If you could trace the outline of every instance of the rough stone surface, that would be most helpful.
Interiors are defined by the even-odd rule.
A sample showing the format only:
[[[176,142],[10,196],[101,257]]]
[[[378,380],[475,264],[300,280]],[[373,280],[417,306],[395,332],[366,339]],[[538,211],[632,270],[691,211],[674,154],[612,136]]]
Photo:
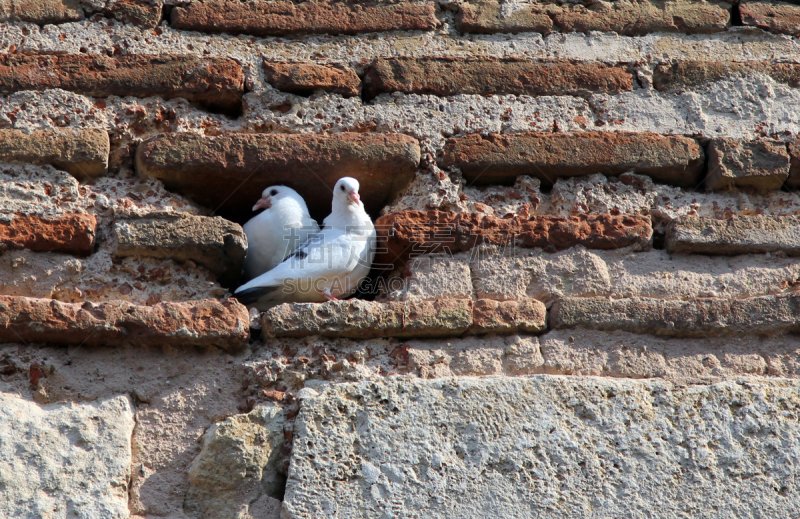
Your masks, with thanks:
[[[247,249],[247,239],[241,226],[220,217],[209,217],[170,213],[164,213],[140,218],[117,221],[114,226],[114,235],[117,241],[115,256],[119,257],[138,256],[161,258],[170,258],[180,262],[190,261],[203,265],[227,281],[235,282],[240,276]]]
[[[671,336],[698,337],[731,334],[768,334],[794,332],[800,329],[796,317],[800,307],[800,296],[794,295],[784,296],[769,296],[741,299],[701,299],[685,301],[642,298],[613,299],[605,298],[567,298],[557,301],[551,308],[549,320],[552,329],[582,327],[600,330],[615,330]]]
[[[208,32],[242,33],[263,36],[305,33],[353,34],[371,32],[402,30],[433,30],[439,23],[435,15],[436,11],[434,2],[424,1],[377,2],[352,0],[340,1],[326,0],[318,2],[306,1],[299,2],[279,0],[272,1],[252,0],[245,2],[226,0],[196,1],[185,7],[177,7],[172,11],[171,25],[178,29],[196,30]]]
[[[469,182],[483,184],[507,182],[520,175],[528,175],[540,179],[545,185],[552,185],[558,178],[599,173],[615,175],[631,171],[649,176],[659,182],[686,187],[695,187],[703,170],[705,159],[703,149],[694,139],[678,136],[666,136],[649,133],[580,132],[576,133],[528,133],[508,135],[491,134],[483,135],[475,134],[448,140],[444,149],[440,167],[447,168],[458,167]]]
[[[382,216],[375,222],[380,246],[375,260],[375,264],[388,265],[402,263],[413,255],[440,253],[448,254],[469,250],[480,244],[491,244],[507,246],[566,248],[580,244],[589,248],[608,249],[630,246],[649,249],[652,230],[649,218],[640,216],[614,216],[605,214],[577,215],[569,218],[544,216],[498,218],[478,213],[460,213],[440,211],[403,211]]]
[[[94,216],[83,214],[74,214],[55,217],[40,216],[36,215],[0,214],[0,250],[7,249],[27,249],[37,251],[47,251],[62,252],[86,256],[93,252],[95,242],[97,222]]]
[[[521,332],[538,333],[546,329],[546,309],[544,304],[539,301],[531,299],[516,301],[497,301],[486,299],[480,299],[474,302],[472,331],[476,333],[498,333]]]
[[[124,519],[129,517],[128,494],[131,457],[131,438],[135,422],[131,405],[127,397],[120,396],[99,402],[42,406],[10,394],[0,393],[0,482],[3,498],[0,502],[0,515],[9,518],[28,519],[51,517]]]
[[[248,413],[233,416],[208,428],[202,438],[202,449],[189,468],[190,488],[186,498],[185,509],[192,517],[212,517],[222,519],[277,519],[281,504],[276,498],[282,498],[284,479],[278,472],[278,464],[284,439],[285,417],[282,408],[275,404],[261,404]]]
[[[726,220],[688,216],[675,219],[667,229],[666,240],[667,249],[672,252],[731,255],[752,253],[779,252],[793,256],[800,255],[800,216],[770,216],[764,215],[738,216],[734,215]]]
[[[742,255],[734,257],[676,254],[661,250],[631,253],[628,249],[605,251],[577,247],[553,253],[531,250],[500,250],[488,248],[474,253],[455,254],[454,261],[470,262],[476,297],[499,300],[521,300],[527,298],[535,298],[549,304],[562,297],[592,297],[603,296],[615,298],[642,297],[661,299],[687,299],[717,297],[743,298],[784,293],[797,290],[797,283],[800,278],[800,262],[798,258],[756,255]]]
[[[664,382],[537,376],[529,378],[451,379],[412,382],[404,378],[326,386],[319,396],[302,400],[283,512],[287,518],[310,518],[328,514],[342,518],[410,513],[430,518],[537,517],[630,517],[658,511],[663,516],[789,517],[795,512],[798,492],[792,482],[797,470],[788,460],[800,431],[797,412],[799,383],[783,380],[717,384],[683,388]]]
[[[717,190],[733,187],[749,187],[763,191],[779,189],[783,184],[789,175],[790,159],[786,146],[783,142],[765,141],[745,142],[732,139],[713,139],[709,145],[708,173],[705,180],[706,188],[712,190]]]
[[[413,300],[458,299],[473,299],[473,291],[469,263],[461,259],[455,259],[445,255],[425,255],[409,259],[405,267],[402,278],[398,276],[390,278],[387,282],[384,296],[389,299],[402,301]],[[378,264],[374,267],[390,269],[391,265],[385,266]]]
[[[743,24],[758,27],[771,32],[796,36],[800,34],[800,6],[791,3],[775,2],[745,1],[747,2],[740,2],[738,7]]]
[[[685,1],[662,1],[654,0],[641,2],[627,1],[600,2],[590,5],[564,3],[560,5],[555,2],[504,4],[491,0],[462,2],[457,19],[458,31],[481,33],[513,33],[532,31],[547,34],[553,31],[603,31],[632,36],[658,32],[707,33],[725,31],[729,22],[731,5],[725,2]]]
[[[264,68],[268,82],[279,90],[301,94],[311,94],[318,90],[341,94],[347,97],[359,95],[361,88],[361,81],[353,69],[345,65],[320,65],[312,63],[290,63],[265,61]]]
[[[500,95],[509,94],[539,96],[572,95],[583,95],[595,92],[616,93],[633,90],[633,76],[626,66],[613,66],[595,62],[585,63],[556,60],[539,62],[517,59],[473,58],[399,58],[377,59],[366,73],[364,80],[364,91],[368,98],[382,93],[401,92],[408,94],[451,96],[461,94]]]
[[[121,22],[135,25],[140,27],[152,29],[156,28],[161,20],[164,3],[162,0],[116,0],[107,4],[101,11],[104,15],[112,17]]]
[[[702,1],[690,0],[666,1],[652,0],[648,1],[624,0],[585,5],[579,4],[549,9],[555,24],[563,31],[578,31],[582,32],[597,31],[615,32],[623,35],[634,36],[655,32],[710,33],[723,31],[727,28],[730,21],[731,4],[724,1]]]
[[[162,346],[215,346],[225,349],[236,349],[245,346],[249,336],[249,320],[246,308],[234,300],[225,301],[205,300],[177,303],[161,303],[151,306],[141,306],[122,301],[77,304],[65,303],[53,300],[11,296],[0,296],[0,341],[84,345],[115,345],[128,344]]]
[[[263,334],[267,337],[302,337],[313,335],[332,337],[372,338],[377,337],[427,337],[459,335],[469,328],[473,320],[472,300],[448,300],[380,303],[353,299],[320,303],[298,303],[278,305],[264,313],[262,320]]]
[[[541,5],[525,4],[511,12],[504,14],[500,2],[492,0],[474,0],[461,3],[456,20],[456,26],[459,31],[471,33],[515,33],[532,31],[548,35],[554,28],[554,24],[545,6]]]
[[[51,164],[68,172],[80,179],[86,179],[103,175],[107,172],[109,160],[110,144],[108,132],[100,130],[83,130],[37,131],[29,134],[21,131],[2,129],[0,133],[0,160],[24,162],[36,164]]]
[[[178,97],[200,102],[222,109],[235,110],[239,108],[244,90],[244,76],[241,66],[235,61],[228,59],[197,58],[192,56],[168,55],[159,56],[137,55],[110,56],[78,54],[46,55],[0,54],[0,92],[7,94],[23,90],[41,90],[57,88],[97,97],[106,97],[111,95],[144,97],[157,95],[167,99]]]
[[[163,134],[140,145],[135,156],[138,173],[163,180],[168,188],[175,189],[212,208],[251,216],[250,209],[260,196],[263,189],[271,185],[286,185],[295,189],[303,196],[313,216],[320,219],[328,215],[333,187],[340,177],[348,176],[356,178],[361,184],[360,193],[368,212],[376,212],[411,181],[420,161],[420,149],[416,139],[400,134],[364,134],[347,133],[332,135],[233,134],[217,137],[205,137],[193,134]]]
[[[79,21],[85,17],[80,0],[0,0],[0,22],[7,21],[19,21],[40,24],[49,24]]]

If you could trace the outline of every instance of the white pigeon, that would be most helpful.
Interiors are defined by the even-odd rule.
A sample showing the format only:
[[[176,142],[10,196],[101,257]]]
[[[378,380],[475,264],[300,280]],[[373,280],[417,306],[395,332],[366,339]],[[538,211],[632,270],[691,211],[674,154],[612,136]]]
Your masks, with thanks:
[[[356,291],[360,283],[369,273],[375,253],[376,234],[374,225],[366,212],[358,194],[359,184],[354,178],[344,177],[338,181],[334,189],[331,214],[325,219],[322,231],[310,236],[308,240],[276,267],[238,288],[233,295],[242,303],[261,311],[285,302],[320,302],[348,296]]]
[[[285,186],[272,186],[263,190],[261,199],[253,206],[253,211],[260,209],[264,210],[244,224],[243,228],[247,238],[248,248],[243,267],[245,279],[252,279],[272,269],[293,252],[313,234],[319,230],[317,222],[311,218],[305,200],[294,190]]]

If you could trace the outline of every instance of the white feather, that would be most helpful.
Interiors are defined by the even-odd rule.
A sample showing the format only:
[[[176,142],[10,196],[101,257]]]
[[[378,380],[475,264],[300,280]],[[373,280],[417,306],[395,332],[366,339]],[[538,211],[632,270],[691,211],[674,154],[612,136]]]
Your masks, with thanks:
[[[252,218],[243,226],[248,242],[248,249],[244,264],[244,279],[252,279],[274,268],[300,245],[307,240],[309,235],[319,230],[318,223],[309,216],[306,204],[302,197],[294,190],[285,186],[272,186],[264,190],[262,198],[270,200],[271,206]]]

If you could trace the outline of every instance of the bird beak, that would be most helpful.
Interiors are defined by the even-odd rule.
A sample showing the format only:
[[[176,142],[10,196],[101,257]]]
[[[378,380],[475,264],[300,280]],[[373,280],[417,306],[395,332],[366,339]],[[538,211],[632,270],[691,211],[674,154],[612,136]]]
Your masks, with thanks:
[[[252,211],[256,211],[259,209],[267,209],[271,207],[271,199],[268,197],[263,197],[258,200],[258,202],[253,206]]]
[[[360,203],[360,198],[359,194],[355,191],[353,191],[349,193],[348,197],[351,201],[357,205]]]

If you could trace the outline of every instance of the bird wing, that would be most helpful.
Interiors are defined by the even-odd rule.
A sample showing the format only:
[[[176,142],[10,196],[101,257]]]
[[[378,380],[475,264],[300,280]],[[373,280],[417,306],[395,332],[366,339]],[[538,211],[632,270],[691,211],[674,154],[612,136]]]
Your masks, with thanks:
[[[273,269],[243,285],[235,292],[236,296],[256,297],[257,294],[265,295],[288,282],[306,287],[315,287],[319,285],[318,280],[328,280],[347,275],[357,266],[365,248],[371,247],[368,237],[352,235],[340,229],[330,228],[320,232],[310,235],[306,242]],[[252,289],[262,289],[257,291]]]

